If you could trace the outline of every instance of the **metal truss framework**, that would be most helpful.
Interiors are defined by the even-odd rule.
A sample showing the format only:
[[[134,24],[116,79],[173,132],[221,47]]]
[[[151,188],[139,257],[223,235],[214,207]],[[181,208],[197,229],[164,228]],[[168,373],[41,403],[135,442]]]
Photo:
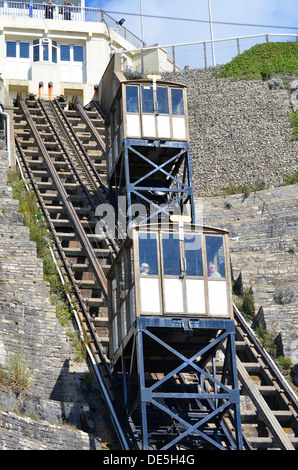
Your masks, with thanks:
[[[176,214],[178,209],[182,215],[187,203],[190,207],[192,223],[196,222],[195,221],[189,144],[182,142],[170,142],[150,141],[126,139],[124,142],[124,149],[117,165],[118,169],[114,174],[112,179],[115,186],[116,200],[119,195],[124,193],[127,198],[127,208],[128,223],[132,221],[134,217],[131,209],[133,204],[140,203],[147,207],[149,212],[142,220],[138,220],[138,224],[142,223],[146,223],[161,214],[165,214],[168,218],[172,210]],[[149,155],[155,152],[161,155],[153,160]],[[159,203],[163,197],[163,204]],[[162,155],[163,151],[168,153]]]
[[[242,436],[240,420],[240,396],[238,387],[234,331],[234,324],[233,320],[203,319],[186,319],[138,317],[115,361],[114,376],[118,383],[131,426],[142,449],[156,449],[160,450],[175,449],[197,449],[242,450]],[[232,423],[233,433],[229,424]]]

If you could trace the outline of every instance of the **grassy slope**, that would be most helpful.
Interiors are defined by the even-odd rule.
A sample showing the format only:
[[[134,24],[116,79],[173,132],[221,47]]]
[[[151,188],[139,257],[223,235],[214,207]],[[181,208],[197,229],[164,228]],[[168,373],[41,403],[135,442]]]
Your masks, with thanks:
[[[298,74],[298,42],[270,42],[268,43],[258,44],[236,57],[230,62],[224,66],[218,76],[223,77],[229,77],[249,79],[260,79],[264,80],[275,74],[281,73]]]

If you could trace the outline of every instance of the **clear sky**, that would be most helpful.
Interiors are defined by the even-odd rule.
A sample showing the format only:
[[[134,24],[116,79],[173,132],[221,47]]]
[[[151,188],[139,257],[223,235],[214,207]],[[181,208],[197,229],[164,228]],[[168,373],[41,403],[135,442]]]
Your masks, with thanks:
[[[86,6],[100,8],[117,20],[124,17],[126,21],[124,25],[137,36],[142,37],[141,23],[140,10],[142,3],[143,21],[143,29],[144,39],[147,45],[158,43],[161,45],[176,44],[198,41],[210,40],[209,5],[209,0],[100,0],[85,0]],[[210,0],[212,17],[213,37],[217,39],[266,33],[291,34],[298,34],[298,15],[297,0]],[[217,63],[227,62],[226,57],[236,55],[236,47],[230,43],[222,43],[216,47]],[[199,49],[189,47],[187,52],[181,49],[178,54],[182,54],[191,63],[192,58],[199,53]],[[145,16],[147,15],[178,18],[176,19],[156,18]],[[237,24],[220,24],[218,23],[239,23]],[[286,40],[285,36],[278,40]],[[264,25],[259,27],[251,25]],[[243,44],[243,49],[248,46]]]

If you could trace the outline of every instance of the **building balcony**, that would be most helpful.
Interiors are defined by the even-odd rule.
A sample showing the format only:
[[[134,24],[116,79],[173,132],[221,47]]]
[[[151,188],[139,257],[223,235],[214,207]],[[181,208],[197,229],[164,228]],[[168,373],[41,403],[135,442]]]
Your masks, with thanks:
[[[45,20],[50,22],[59,21],[63,22],[88,23],[104,23],[107,27],[109,29],[117,33],[125,39],[136,48],[146,47],[142,40],[126,28],[119,22],[114,19],[102,10],[98,8],[90,8],[79,6],[63,6],[63,0],[59,0],[58,2],[53,2],[54,9],[50,9],[46,3],[39,3],[14,1],[0,1],[0,17],[14,17],[18,19],[23,18],[27,20]],[[29,27],[29,23],[25,24]]]

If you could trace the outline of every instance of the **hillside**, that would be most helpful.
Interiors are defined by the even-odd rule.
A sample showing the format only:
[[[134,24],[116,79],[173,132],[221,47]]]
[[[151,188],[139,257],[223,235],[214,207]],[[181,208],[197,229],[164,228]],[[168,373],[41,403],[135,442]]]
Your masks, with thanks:
[[[247,50],[222,67],[217,77],[232,77],[236,80],[240,78],[249,80],[256,79],[266,80],[277,74],[286,74],[293,75],[298,74],[298,43],[289,41],[290,42],[274,42],[258,44]]]

